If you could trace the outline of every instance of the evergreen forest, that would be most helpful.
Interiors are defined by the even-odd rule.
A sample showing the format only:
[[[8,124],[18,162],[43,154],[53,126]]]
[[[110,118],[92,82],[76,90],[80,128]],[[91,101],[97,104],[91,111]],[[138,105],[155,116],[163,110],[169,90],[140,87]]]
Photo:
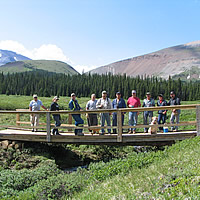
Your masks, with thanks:
[[[130,96],[133,89],[137,91],[137,96],[144,99],[146,92],[151,92],[153,98],[157,99],[158,94],[162,93],[167,99],[171,90],[173,90],[181,100],[185,101],[200,100],[200,81],[193,82],[193,81],[188,82],[179,80],[174,80],[170,76],[168,80],[166,80],[161,78],[144,76],[140,77],[130,77],[125,75],[114,75],[110,74],[102,75],[95,74],[71,75],[52,73],[45,71],[37,70],[39,71],[9,74],[0,73],[0,94],[13,95],[25,95],[29,96],[36,93],[40,96],[48,97],[57,95],[58,96],[70,96],[71,92],[75,92],[78,97],[88,97],[94,92],[99,99],[101,95],[102,90],[106,90],[109,94],[109,98],[114,98],[117,91],[121,91],[123,98],[127,99]]]

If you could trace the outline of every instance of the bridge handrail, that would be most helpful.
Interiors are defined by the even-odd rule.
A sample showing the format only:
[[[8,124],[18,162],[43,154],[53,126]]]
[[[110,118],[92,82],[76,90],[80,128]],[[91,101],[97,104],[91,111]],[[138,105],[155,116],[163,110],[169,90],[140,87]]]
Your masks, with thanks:
[[[16,113],[23,114],[44,114],[48,113],[53,114],[84,114],[89,113],[87,114],[94,113],[111,113],[119,111],[122,112],[135,112],[152,111],[165,110],[182,109],[196,109],[197,106],[200,106],[200,104],[192,104],[190,105],[184,105],[168,106],[150,107],[146,107],[130,108],[112,109],[106,109],[90,110],[72,111],[67,110],[53,111],[30,111],[26,110],[26,111],[23,109],[19,111],[20,110],[12,111],[4,110],[0,110],[0,114],[18,114]]]
[[[50,130],[51,132],[51,126],[50,119],[51,114],[68,114],[69,116],[73,114],[80,114],[101,113],[111,113],[116,112],[117,114],[117,140],[118,142],[122,142],[122,136],[123,128],[129,127],[130,128],[132,126],[122,126],[122,119],[121,117],[122,113],[127,112],[137,112],[152,111],[165,110],[182,109],[180,110],[189,109],[196,109],[196,122],[184,122],[184,124],[189,124],[187,125],[196,124],[197,134],[199,137],[200,135],[200,104],[192,104],[190,105],[185,105],[167,106],[153,107],[131,108],[115,109],[111,109],[107,110],[103,109],[88,111],[67,111],[63,110],[59,111],[32,111],[21,109],[23,110],[10,111],[4,110],[0,110],[0,114],[16,114],[17,118],[16,122],[19,126],[19,114],[46,114],[46,121],[47,121],[46,125],[47,137],[47,141],[50,142],[51,140],[51,135]],[[151,127],[152,125],[138,125],[134,127]],[[109,126],[110,129],[111,128],[115,127],[113,126]],[[69,127],[75,129],[78,127]],[[153,125],[153,126],[157,127],[158,125]],[[171,125],[173,124],[167,124],[169,125],[167,126]],[[160,126],[165,126],[163,125],[159,125]],[[109,127],[108,126],[104,126],[107,127]],[[18,124],[17,122],[18,119]]]

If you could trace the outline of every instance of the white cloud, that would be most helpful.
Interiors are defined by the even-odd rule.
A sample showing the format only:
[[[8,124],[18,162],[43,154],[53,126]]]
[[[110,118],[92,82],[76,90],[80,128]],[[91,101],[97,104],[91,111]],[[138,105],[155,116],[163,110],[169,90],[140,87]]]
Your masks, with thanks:
[[[32,59],[35,60],[43,59],[48,60],[57,60],[65,62],[73,66],[79,73],[85,72],[89,71],[92,69],[96,68],[96,66],[90,66],[82,65],[78,65],[71,60],[63,53],[62,49],[57,46],[54,44],[42,44],[40,47],[32,49],[28,49],[22,44],[16,41],[10,40],[3,40],[5,41],[0,41],[0,49],[13,51],[17,53]]]
[[[28,57],[34,60],[42,59],[51,60],[57,60],[69,63],[71,64],[71,63],[70,59],[66,56],[64,54],[61,48],[60,48],[53,44],[44,44],[42,45],[38,48],[31,49],[27,49],[24,45],[16,41],[10,40],[6,40],[4,41],[0,41],[0,49],[9,50],[10,50]]]

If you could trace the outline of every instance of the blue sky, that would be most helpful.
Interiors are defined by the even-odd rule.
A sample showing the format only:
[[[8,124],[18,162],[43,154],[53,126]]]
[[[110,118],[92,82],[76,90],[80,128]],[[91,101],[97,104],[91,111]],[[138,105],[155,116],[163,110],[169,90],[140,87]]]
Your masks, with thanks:
[[[0,49],[6,49],[15,51],[25,54],[33,59],[55,59],[67,62],[80,72],[84,69],[85,71],[120,60],[148,53],[172,46],[198,40],[200,40],[200,0],[117,0],[20,0],[0,0],[0,24],[1,28],[0,35]]]

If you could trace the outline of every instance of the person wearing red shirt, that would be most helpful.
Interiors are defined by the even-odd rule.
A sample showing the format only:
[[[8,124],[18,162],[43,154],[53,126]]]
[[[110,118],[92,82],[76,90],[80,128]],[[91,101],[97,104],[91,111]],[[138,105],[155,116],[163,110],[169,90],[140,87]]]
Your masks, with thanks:
[[[132,96],[130,97],[129,98],[127,102],[127,106],[130,108],[134,108],[141,107],[140,99],[137,97],[136,96],[136,91],[134,90],[132,90]],[[129,112],[129,126],[136,126],[137,124],[138,116],[139,112]],[[136,128],[130,128],[129,130],[129,134],[132,133],[134,133],[135,135]]]

